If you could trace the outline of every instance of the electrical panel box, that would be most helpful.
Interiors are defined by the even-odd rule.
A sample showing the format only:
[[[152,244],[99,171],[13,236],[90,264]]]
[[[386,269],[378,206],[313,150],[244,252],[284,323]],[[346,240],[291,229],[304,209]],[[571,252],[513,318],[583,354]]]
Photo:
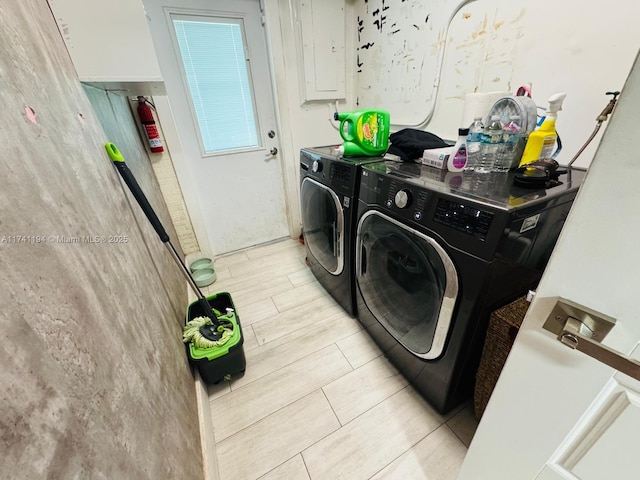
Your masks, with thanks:
[[[299,5],[299,35],[301,39],[300,46],[298,50],[304,68],[300,70],[300,90],[302,103],[319,100],[336,100],[345,98],[346,67],[345,60],[345,41],[346,33],[344,0],[302,0]]]

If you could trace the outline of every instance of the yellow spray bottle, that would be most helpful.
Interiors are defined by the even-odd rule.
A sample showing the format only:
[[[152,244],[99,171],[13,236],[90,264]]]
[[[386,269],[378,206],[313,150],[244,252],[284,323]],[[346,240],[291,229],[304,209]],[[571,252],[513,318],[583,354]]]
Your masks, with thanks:
[[[556,126],[557,112],[561,110],[563,101],[566,97],[566,93],[557,93],[548,98],[548,106],[545,119],[538,129],[530,133],[519,165],[520,166],[533,162],[541,158],[550,158],[557,139]]]

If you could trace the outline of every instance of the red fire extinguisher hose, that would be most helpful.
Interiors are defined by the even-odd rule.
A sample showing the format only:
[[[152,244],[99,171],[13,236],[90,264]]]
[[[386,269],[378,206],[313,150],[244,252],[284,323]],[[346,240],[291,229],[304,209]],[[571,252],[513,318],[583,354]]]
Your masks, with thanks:
[[[164,151],[153,114],[153,113],[149,105],[150,102],[143,96],[137,96],[138,102],[137,110],[147,138],[152,153],[160,153]]]

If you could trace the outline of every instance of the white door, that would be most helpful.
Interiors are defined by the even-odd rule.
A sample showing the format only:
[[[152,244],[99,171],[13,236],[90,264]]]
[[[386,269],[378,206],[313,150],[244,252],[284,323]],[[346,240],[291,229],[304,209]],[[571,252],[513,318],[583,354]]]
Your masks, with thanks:
[[[637,134],[640,123],[640,64],[637,57],[634,66],[548,266],[471,445],[459,476],[459,480],[518,480],[541,479],[622,480],[640,478],[640,381],[619,372],[585,354],[567,347],[560,343],[553,334],[542,328],[553,307],[556,297],[562,297],[616,319],[616,324],[602,343],[630,358],[640,359],[640,313],[638,288],[640,284],[640,156],[638,152]]]
[[[153,38],[186,164],[188,176],[179,177],[182,189],[194,189],[198,204],[190,207],[201,210],[191,218],[202,219],[211,252],[218,254],[288,236],[284,190],[280,158],[274,98],[262,16],[259,0],[144,0]]]

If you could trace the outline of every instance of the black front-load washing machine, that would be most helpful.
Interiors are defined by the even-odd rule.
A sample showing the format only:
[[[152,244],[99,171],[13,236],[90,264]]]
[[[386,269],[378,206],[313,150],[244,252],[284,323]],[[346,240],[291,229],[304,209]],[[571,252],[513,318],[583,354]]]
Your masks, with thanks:
[[[333,146],[302,149],[300,155],[300,175],[301,179],[300,196],[303,233],[310,269],[319,282],[336,301],[351,315],[355,315],[353,264],[354,232],[355,228],[357,194],[360,179],[361,165],[381,161],[383,157],[342,157]]]
[[[424,397],[442,414],[471,397],[490,312],[517,298],[536,286],[547,263],[584,175],[584,171],[574,169],[562,177],[563,184],[546,190],[533,190],[513,186],[513,173],[480,174],[447,172],[416,164],[386,162],[362,166],[355,248],[356,292],[358,317],[365,328],[389,358]]]

